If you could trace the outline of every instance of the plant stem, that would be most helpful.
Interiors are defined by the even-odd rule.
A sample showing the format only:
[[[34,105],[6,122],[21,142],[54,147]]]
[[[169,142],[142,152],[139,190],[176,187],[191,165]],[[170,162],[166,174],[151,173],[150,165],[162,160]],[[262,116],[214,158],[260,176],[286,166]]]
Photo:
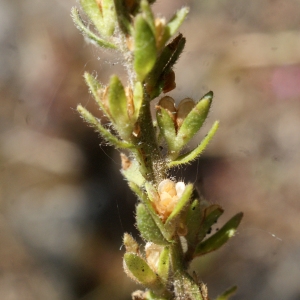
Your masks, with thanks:
[[[152,182],[156,185],[166,177],[166,165],[162,158],[158,145],[156,137],[156,133],[153,124],[150,107],[150,99],[147,93],[144,93],[144,102],[141,109],[138,124],[142,124],[140,127],[140,133],[137,142],[138,150],[137,154],[137,158],[141,165],[142,173],[145,176],[146,180]]]

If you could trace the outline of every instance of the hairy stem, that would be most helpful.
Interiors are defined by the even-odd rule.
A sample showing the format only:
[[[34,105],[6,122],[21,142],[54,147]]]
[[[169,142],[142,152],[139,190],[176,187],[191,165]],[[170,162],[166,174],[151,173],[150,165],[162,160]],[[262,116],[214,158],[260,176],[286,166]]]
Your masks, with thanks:
[[[150,100],[148,95],[144,92],[144,102],[141,109],[138,124],[143,124],[140,127],[140,132],[137,143],[138,145],[138,155],[137,159],[143,167],[141,168],[145,170],[146,174],[143,174],[148,182],[150,181],[156,184],[156,185],[166,177],[166,165],[162,158],[158,145],[156,137],[156,133],[153,124],[150,107]]]

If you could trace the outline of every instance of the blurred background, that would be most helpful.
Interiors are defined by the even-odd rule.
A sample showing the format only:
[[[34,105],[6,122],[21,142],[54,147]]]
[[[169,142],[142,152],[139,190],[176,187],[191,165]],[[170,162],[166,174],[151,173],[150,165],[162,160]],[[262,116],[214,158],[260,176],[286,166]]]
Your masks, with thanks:
[[[119,153],[108,147],[78,116],[74,109],[79,102],[101,117],[83,81],[83,71],[94,72],[104,84],[112,73],[124,74],[121,59],[114,52],[100,50],[86,43],[72,23],[70,12],[71,7],[79,4],[74,0],[55,1],[27,0],[20,1],[0,0],[0,252],[0,299],[7,300],[100,300],[104,299],[129,300],[131,292],[139,288],[127,278],[122,269],[122,236],[125,231],[137,236],[133,214],[136,200],[119,173],[120,165]],[[191,12],[181,31],[187,38],[187,45],[176,68],[177,88],[169,94],[179,101],[187,96],[197,100],[206,92],[213,89],[215,96],[209,120],[193,143],[197,143],[205,134],[214,120],[219,119],[222,124],[213,141],[199,161],[177,172],[178,177],[195,183],[208,200],[226,208],[218,227],[236,212],[243,211],[245,216],[236,236],[220,250],[197,260],[191,266],[208,285],[211,299],[236,283],[239,288],[235,300],[300,300],[300,294],[300,207],[299,203],[300,181],[300,0],[261,0],[245,1],[223,0],[159,1],[154,6],[159,15],[170,17],[174,11],[184,5],[191,6]]]

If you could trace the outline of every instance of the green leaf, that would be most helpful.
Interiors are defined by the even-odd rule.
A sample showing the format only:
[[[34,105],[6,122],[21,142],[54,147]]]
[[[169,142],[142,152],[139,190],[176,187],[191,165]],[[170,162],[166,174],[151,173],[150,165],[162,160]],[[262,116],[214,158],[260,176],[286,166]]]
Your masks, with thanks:
[[[189,163],[198,158],[206,148],[208,144],[212,139],[216,132],[219,126],[219,122],[217,121],[216,121],[208,133],[197,147],[191,151],[180,156],[175,160],[170,162],[166,165],[170,168],[184,164]]]
[[[155,24],[154,17],[152,12],[151,7],[148,1],[146,0],[141,0],[140,6],[142,10],[144,16],[154,35],[155,35],[156,30],[155,28]]]
[[[127,142],[119,140],[116,136],[115,136],[107,129],[102,126],[101,122],[88,111],[81,105],[77,105],[77,110],[85,121],[92,125],[96,130],[96,131],[100,133],[105,140],[116,147],[116,148],[125,149],[131,149],[135,146]]]
[[[103,19],[102,14],[100,8],[97,3],[96,0],[80,0],[80,3],[84,11],[89,18],[93,23],[98,31],[98,32],[102,34],[104,24],[103,23]]]
[[[134,69],[137,75],[137,79],[142,82],[147,75],[152,69],[156,61],[156,56],[157,56],[155,36],[154,35],[151,28],[148,23],[142,15],[143,14],[138,14],[135,19],[134,36]]]
[[[145,260],[138,255],[133,253],[128,252],[130,253],[125,253],[124,258],[124,267],[125,271],[128,275],[130,277],[135,280],[139,283],[142,284],[148,288],[161,291],[163,288],[162,284],[155,272],[151,269]]]
[[[141,201],[145,206],[149,213],[165,239],[170,243],[172,242],[172,234],[165,229],[164,225],[154,209],[151,202],[155,199],[152,198],[155,196],[156,191],[152,185],[148,182],[145,183],[147,194],[143,193],[139,187],[133,183],[129,181],[129,186],[136,194]],[[151,201],[149,200],[150,197]]]
[[[234,236],[236,230],[240,223],[243,216],[243,213],[239,213],[232,218],[218,231],[213,235],[204,241],[199,244],[196,248],[194,256],[198,256],[203,255],[216,250],[218,249],[227,242],[230,238]]]
[[[170,215],[167,219],[165,223],[165,227],[171,226],[175,219],[175,218],[179,216],[179,215],[184,209],[187,205],[190,200],[193,190],[193,185],[191,184],[187,184],[189,185],[186,185],[185,189],[181,197],[178,202],[174,208],[174,209]]]
[[[237,286],[234,286],[228,289],[222,294],[215,299],[217,300],[228,300],[232,295],[236,293],[237,289]]]
[[[164,247],[160,255],[159,260],[157,272],[160,277],[164,283],[167,283],[169,278],[170,268],[170,251],[169,247]]]
[[[109,117],[109,113],[107,111],[106,107],[104,106],[103,99],[101,99],[102,95],[101,94],[101,90],[103,90],[103,87],[97,80],[94,76],[87,72],[85,72],[84,75],[85,80],[87,85],[88,85],[90,91],[94,97],[94,98],[96,102],[100,108],[105,114],[105,115]]]
[[[137,227],[141,234],[142,238],[148,241],[155,243],[155,244],[164,246],[169,245],[169,242],[165,239],[156,223],[154,221],[151,215],[144,205],[140,203],[140,204],[137,205],[136,211],[136,215]]]
[[[114,32],[115,26],[116,20],[117,22],[116,15],[114,5],[114,0],[101,0],[101,4],[96,2],[98,0],[80,0],[80,3],[83,9],[89,18],[93,23],[100,34],[105,37],[110,37]]]
[[[73,7],[71,11],[71,14],[73,21],[80,32],[90,40],[90,41],[99,46],[105,48],[115,49],[116,47],[115,45],[107,41],[102,39],[95,34],[88,28],[85,26],[79,14],[79,11],[76,9],[78,8]]]
[[[115,30],[115,25],[117,21],[116,13],[115,8],[114,1],[112,0],[101,0],[103,20],[103,24],[102,33],[104,36],[108,36],[108,37],[112,36]]]
[[[199,130],[203,124],[206,118],[211,105],[213,94],[212,92],[209,92],[200,100],[187,116],[184,120],[177,134],[176,141],[176,151],[180,151],[191,139]]]
[[[187,15],[189,11],[189,8],[187,7],[182,7],[181,9],[176,12],[176,13],[170,20],[166,26],[165,29],[163,36],[163,37],[160,44],[161,46],[165,44],[177,31],[183,22]]]
[[[132,133],[133,125],[129,118],[128,113],[127,103],[127,99],[124,88],[121,82],[117,76],[111,76],[109,88],[108,93],[108,99],[109,113],[115,126],[121,137],[125,139],[129,139]]]
[[[176,139],[176,135],[175,126],[174,122],[167,110],[162,107],[158,107],[156,116],[157,118],[157,123],[159,127],[160,131],[160,132],[166,141],[168,146],[169,152],[173,152],[175,147],[174,143]]]

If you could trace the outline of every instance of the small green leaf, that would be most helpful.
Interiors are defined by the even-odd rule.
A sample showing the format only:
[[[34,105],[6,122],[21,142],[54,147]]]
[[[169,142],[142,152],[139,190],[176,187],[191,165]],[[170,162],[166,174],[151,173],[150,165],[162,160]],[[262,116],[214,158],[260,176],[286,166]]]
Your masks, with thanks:
[[[213,235],[204,241],[199,244],[196,248],[194,256],[198,256],[203,255],[216,250],[218,249],[227,242],[230,238],[234,236],[236,230],[240,223],[243,216],[243,213],[239,213],[232,218],[218,231]]]
[[[100,34],[105,37],[110,37],[114,32],[115,26],[116,20],[117,22],[116,15],[114,5],[114,0],[101,0],[101,3],[96,0],[80,0],[80,3],[83,9],[89,18],[93,23]]]
[[[175,160],[168,163],[167,166],[170,168],[184,164],[190,163],[192,161],[199,157],[206,148],[208,144],[211,140],[215,134],[219,126],[219,122],[217,121],[216,121],[208,133],[197,147],[191,151],[180,156]]]
[[[109,113],[115,126],[121,137],[125,139],[129,139],[132,133],[133,125],[129,118],[128,114],[127,103],[127,99],[124,88],[121,82],[117,76],[111,76],[109,88],[108,93],[108,99]]]
[[[182,7],[181,9],[177,11],[175,15],[171,18],[167,25],[166,25],[163,37],[160,44],[161,46],[165,44],[177,31],[183,22],[187,15],[189,11],[189,8],[187,7]]]
[[[104,36],[108,36],[109,37],[113,35],[115,29],[115,25],[117,21],[115,8],[114,1],[112,0],[101,0],[102,11],[103,19],[103,26],[102,31]]]
[[[108,113],[106,108],[103,103],[103,99],[101,99],[101,90],[103,89],[103,85],[101,85],[94,76],[87,72],[85,72],[84,75],[85,80],[87,85],[88,85],[90,91],[94,97],[94,98],[96,102],[100,108],[105,114],[105,115],[109,117],[109,113]]]
[[[148,288],[150,288],[154,290],[161,290],[162,288],[162,284],[159,279],[159,278],[155,273],[149,266],[145,260],[138,255],[133,253],[128,252],[130,253],[125,253],[123,263],[124,261],[124,267],[125,271],[131,278],[135,280],[139,283],[142,284]]]
[[[165,223],[166,228],[167,227],[171,225],[174,221],[177,216],[182,212],[187,205],[190,200],[193,190],[193,185],[191,184],[187,184],[189,185],[186,185],[185,189],[181,197],[178,202],[174,208],[174,209],[170,215],[167,219]]]
[[[151,28],[148,23],[142,15],[143,14],[138,14],[135,19],[134,36],[134,69],[137,74],[137,79],[142,82],[147,75],[152,69],[156,61],[157,52],[156,49],[156,43],[154,34]]]
[[[115,136],[107,129],[102,126],[101,122],[88,111],[81,105],[77,105],[77,110],[85,121],[92,125],[96,130],[96,131],[100,133],[106,141],[113,145],[117,148],[124,149],[130,149],[135,147],[131,144],[120,140]]]
[[[141,0],[140,6],[142,10],[144,16],[154,35],[155,35],[155,30],[156,32],[155,25],[154,17],[153,15],[150,4],[149,3],[147,0]]]
[[[102,34],[104,24],[103,23],[103,19],[101,11],[99,5],[98,5],[96,0],[80,0],[80,3],[84,11],[89,18],[93,23],[98,31],[98,32]]]
[[[175,126],[174,122],[167,110],[162,107],[158,107],[156,117],[157,115],[157,123],[159,127],[160,131],[160,132],[166,141],[168,146],[169,152],[174,151],[175,146],[174,143],[176,139],[176,135]]]
[[[167,283],[169,278],[170,268],[170,251],[169,247],[164,247],[160,255],[159,260],[157,272],[160,277],[164,283]]]
[[[177,134],[176,141],[176,151],[178,152],[189,142],[192,137],[196,134],[203,124],[208,114],[211,105],[213,94],[212,92],[209,92],[200,100],[187,116],[184,120]]]
[[[134,109],[133,121],[136,122],[139,116],[140,110],[142,106],[144,97],[143,93],[144,93],[143,87],[141,83],[142,82],[136,82],[135,86],[134,87],[133,95]]]
[[[234,286],[228,289],[222,294],[215,299],[217,300],[228,300],[232,295],[236,293],[237,289],[237,286]]]
[[[141,234],[142,238],[148,241],[155,243],[155,244],[164,246],[169,245],[169,243],[163,236],[159,228],[154,221],[151,215],[144,205],[140,203],[140,204],[137,205],[136,209],[136,213],[137,227]]]
[[[154,209],[151,202],[153,199],[154,193],[156,193],[156,191],[152,185],[148,182],[145,183],[147,194],[143,193],[139,187],[133,183],[129,181],[129,186],[136,194],[141,201],[145,206],[152,218],[155,223],[166,240],[171,243],[172,241],[172,234],[171,234],[165,229],[164,225]],[[150,197],[151,201],[149,200]]]
[[[71,15],[74,22],[79,31],[90,40],[90,41],[99,46],[105,48],[115,49],[116,47],[115,45],[109,42],[102,39],[92,32],[89,28],[85,26],[79,14],[79,12],[74,6],[71,11]]]

